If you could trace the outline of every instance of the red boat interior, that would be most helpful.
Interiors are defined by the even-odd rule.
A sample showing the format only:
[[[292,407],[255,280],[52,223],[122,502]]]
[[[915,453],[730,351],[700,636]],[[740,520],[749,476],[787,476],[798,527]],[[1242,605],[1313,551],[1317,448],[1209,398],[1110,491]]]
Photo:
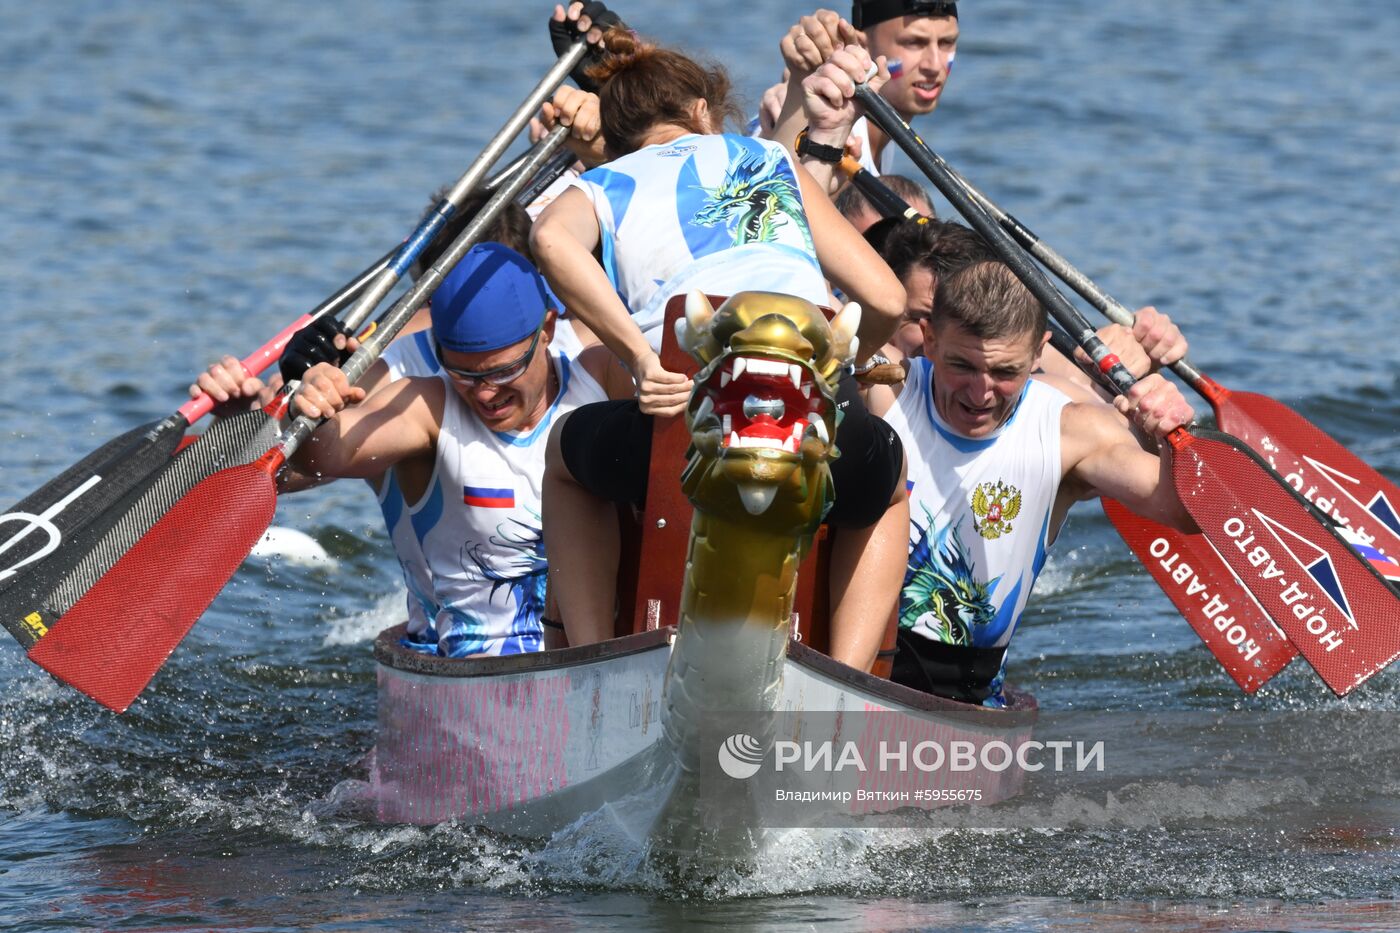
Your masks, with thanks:
[[[638,517],[630,507],[621,506],[622,548],[618,586],[619,608],[616,635],[621,636],[677,624],[693,507],[681,492],[680,480],[690,439],[683,417],[655,419],[646,509]],[[822,525],[815,544],[799,569],[795,609],[797,640],[819,652],[829,651],[829,605],[827,581],[829,562],[830,530]],[[671,299],[664,318],[661,363],[669,370],[694,376],[698,365],[676,342],[674,323],[684,312],[684,295]],[[893,658],[897,618],[892,614],[872,674],[888,678]],[[712,303],[718,306],[724,299],[711,296]]]

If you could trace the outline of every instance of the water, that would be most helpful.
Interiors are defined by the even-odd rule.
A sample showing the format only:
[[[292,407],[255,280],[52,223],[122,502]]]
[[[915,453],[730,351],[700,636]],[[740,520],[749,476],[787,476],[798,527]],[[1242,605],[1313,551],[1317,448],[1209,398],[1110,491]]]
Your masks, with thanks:
[[[340,801],[373,741],[375,696],[369,640],[397,617],[397,575],[370,495],[354,482],[283,500],[277,522],[310,532],[336,557],[335,567],[255,560],[246,565],[130,712],[118,719],[44,677],[10,644],[0,654],[0,922],[8,929],[462,929],[714,926],[772,929],[1395,929],[1400,859],[1394,825],[1362,821],[1330,833],[1290,834],[1207,807],[1173,781],[1141,791],[1151,827],[1091,826],[1056,831],[812,833],[790,839],[765,868],[680,894],[627,871],[602,835],[574,834],[544,846],[455,825],[418,829],[370,824]],[[222,351],[246,352],[402,237],[435,187],[456,177],[549,60],[539,8],[495,2],[451,9],[429,2],[288,5],[252,0],[238,5],[7,4],[0,33],[0,185],[7,194],[0,218],[0,318],[10,345],[0,423],[0,501],[14,502],[108,436],[175,408],[192,374]],[[1238,0],[1227,5],[980,1],[964,4],[964,41],[946,103],[921,128],[946,158],[1129,304],[1157,303],[1186,327],[1196,364],[1225,384],[1281,397],[1391,475],[1400,478],[1400,331],[1392,323],[1400,261],[1400,226],[1389,206],[1400,183],[1396,18],[1381,0]],[[1250,700],[1239,695],[1091,506],[1082,506],[1049,565],[1013,653],[1013,676],[1052,710],[1394,710],[1400,682],[1390,671],[1338,702],[1300,662]],[[804,6],[727,3],[624,9],[642,30],[722,58],[751,101],[776,74],[776,39]],[[1380,771],[1343,799],[1360,810],[1395,797],[1393,777]]]

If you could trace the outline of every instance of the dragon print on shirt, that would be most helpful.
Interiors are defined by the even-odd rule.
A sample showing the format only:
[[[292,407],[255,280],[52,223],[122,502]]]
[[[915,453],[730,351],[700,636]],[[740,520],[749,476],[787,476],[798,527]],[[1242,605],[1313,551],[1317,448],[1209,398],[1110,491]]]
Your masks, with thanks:
[[[802,234],[808,249],[812,249],[811,235],[802,207],[795,177],[779,149],[748,150],[742,148],[732,156],[721,185],[701,188],[706,194],[705,204],[692,216],[692,222],[703,227],[723,227],[732,232],[734,246],[774,241],[778,227],[790,223],[795,224]]]
[[[539,515],[527,510],[534,523],[511,519],[498,525],[490,543],[468,541],[462,548],[464,568],[474,571],[492,583],[490,599],[495,600],[498,591],[504,587],[515,608],[511,635],[499,653],[506,654],[529,652],[540,649],[540,620],[545,610],[547,567]],[[469,610],[453,607],[454,622],[441,636],[442,653],[453,658],[482,652],[490,641],[482,635],[484,627]],[[492,548],[505,548],[517,555],[502,563],[497,555],[492,554]]]
[[[978,580],[957,528],[951,524],[935,531],[935,521],[925,507],[926,526],[910,520],[916,535],[911,539],[911,548],[899,605],[899,628],[913,630],[941,643],[969,646],[983,643],[978,636],[996,621],[997,612],[989,596],[999,580],[983,582]]]

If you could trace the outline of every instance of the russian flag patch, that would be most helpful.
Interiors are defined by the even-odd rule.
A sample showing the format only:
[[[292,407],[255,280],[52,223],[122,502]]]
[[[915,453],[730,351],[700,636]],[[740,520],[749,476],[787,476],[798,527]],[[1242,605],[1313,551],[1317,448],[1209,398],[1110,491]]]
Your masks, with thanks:
[[[488,508],[502,508],[513,509],[515,505],[515,496],[513,488],[478,487],[467,485],[464,489],[464,503],[469,506]]]

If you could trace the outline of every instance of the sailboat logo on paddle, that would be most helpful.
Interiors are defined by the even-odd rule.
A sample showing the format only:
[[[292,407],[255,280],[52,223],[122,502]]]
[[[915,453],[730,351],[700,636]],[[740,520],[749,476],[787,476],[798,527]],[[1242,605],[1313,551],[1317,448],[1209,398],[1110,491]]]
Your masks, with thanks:
[[[1296,563],[1308,573],[1333,603],[1346,617],[1354,630],[1358,627],[1330,554],[1310,541],[1256,509],[1251,509],[1253,513]]]

